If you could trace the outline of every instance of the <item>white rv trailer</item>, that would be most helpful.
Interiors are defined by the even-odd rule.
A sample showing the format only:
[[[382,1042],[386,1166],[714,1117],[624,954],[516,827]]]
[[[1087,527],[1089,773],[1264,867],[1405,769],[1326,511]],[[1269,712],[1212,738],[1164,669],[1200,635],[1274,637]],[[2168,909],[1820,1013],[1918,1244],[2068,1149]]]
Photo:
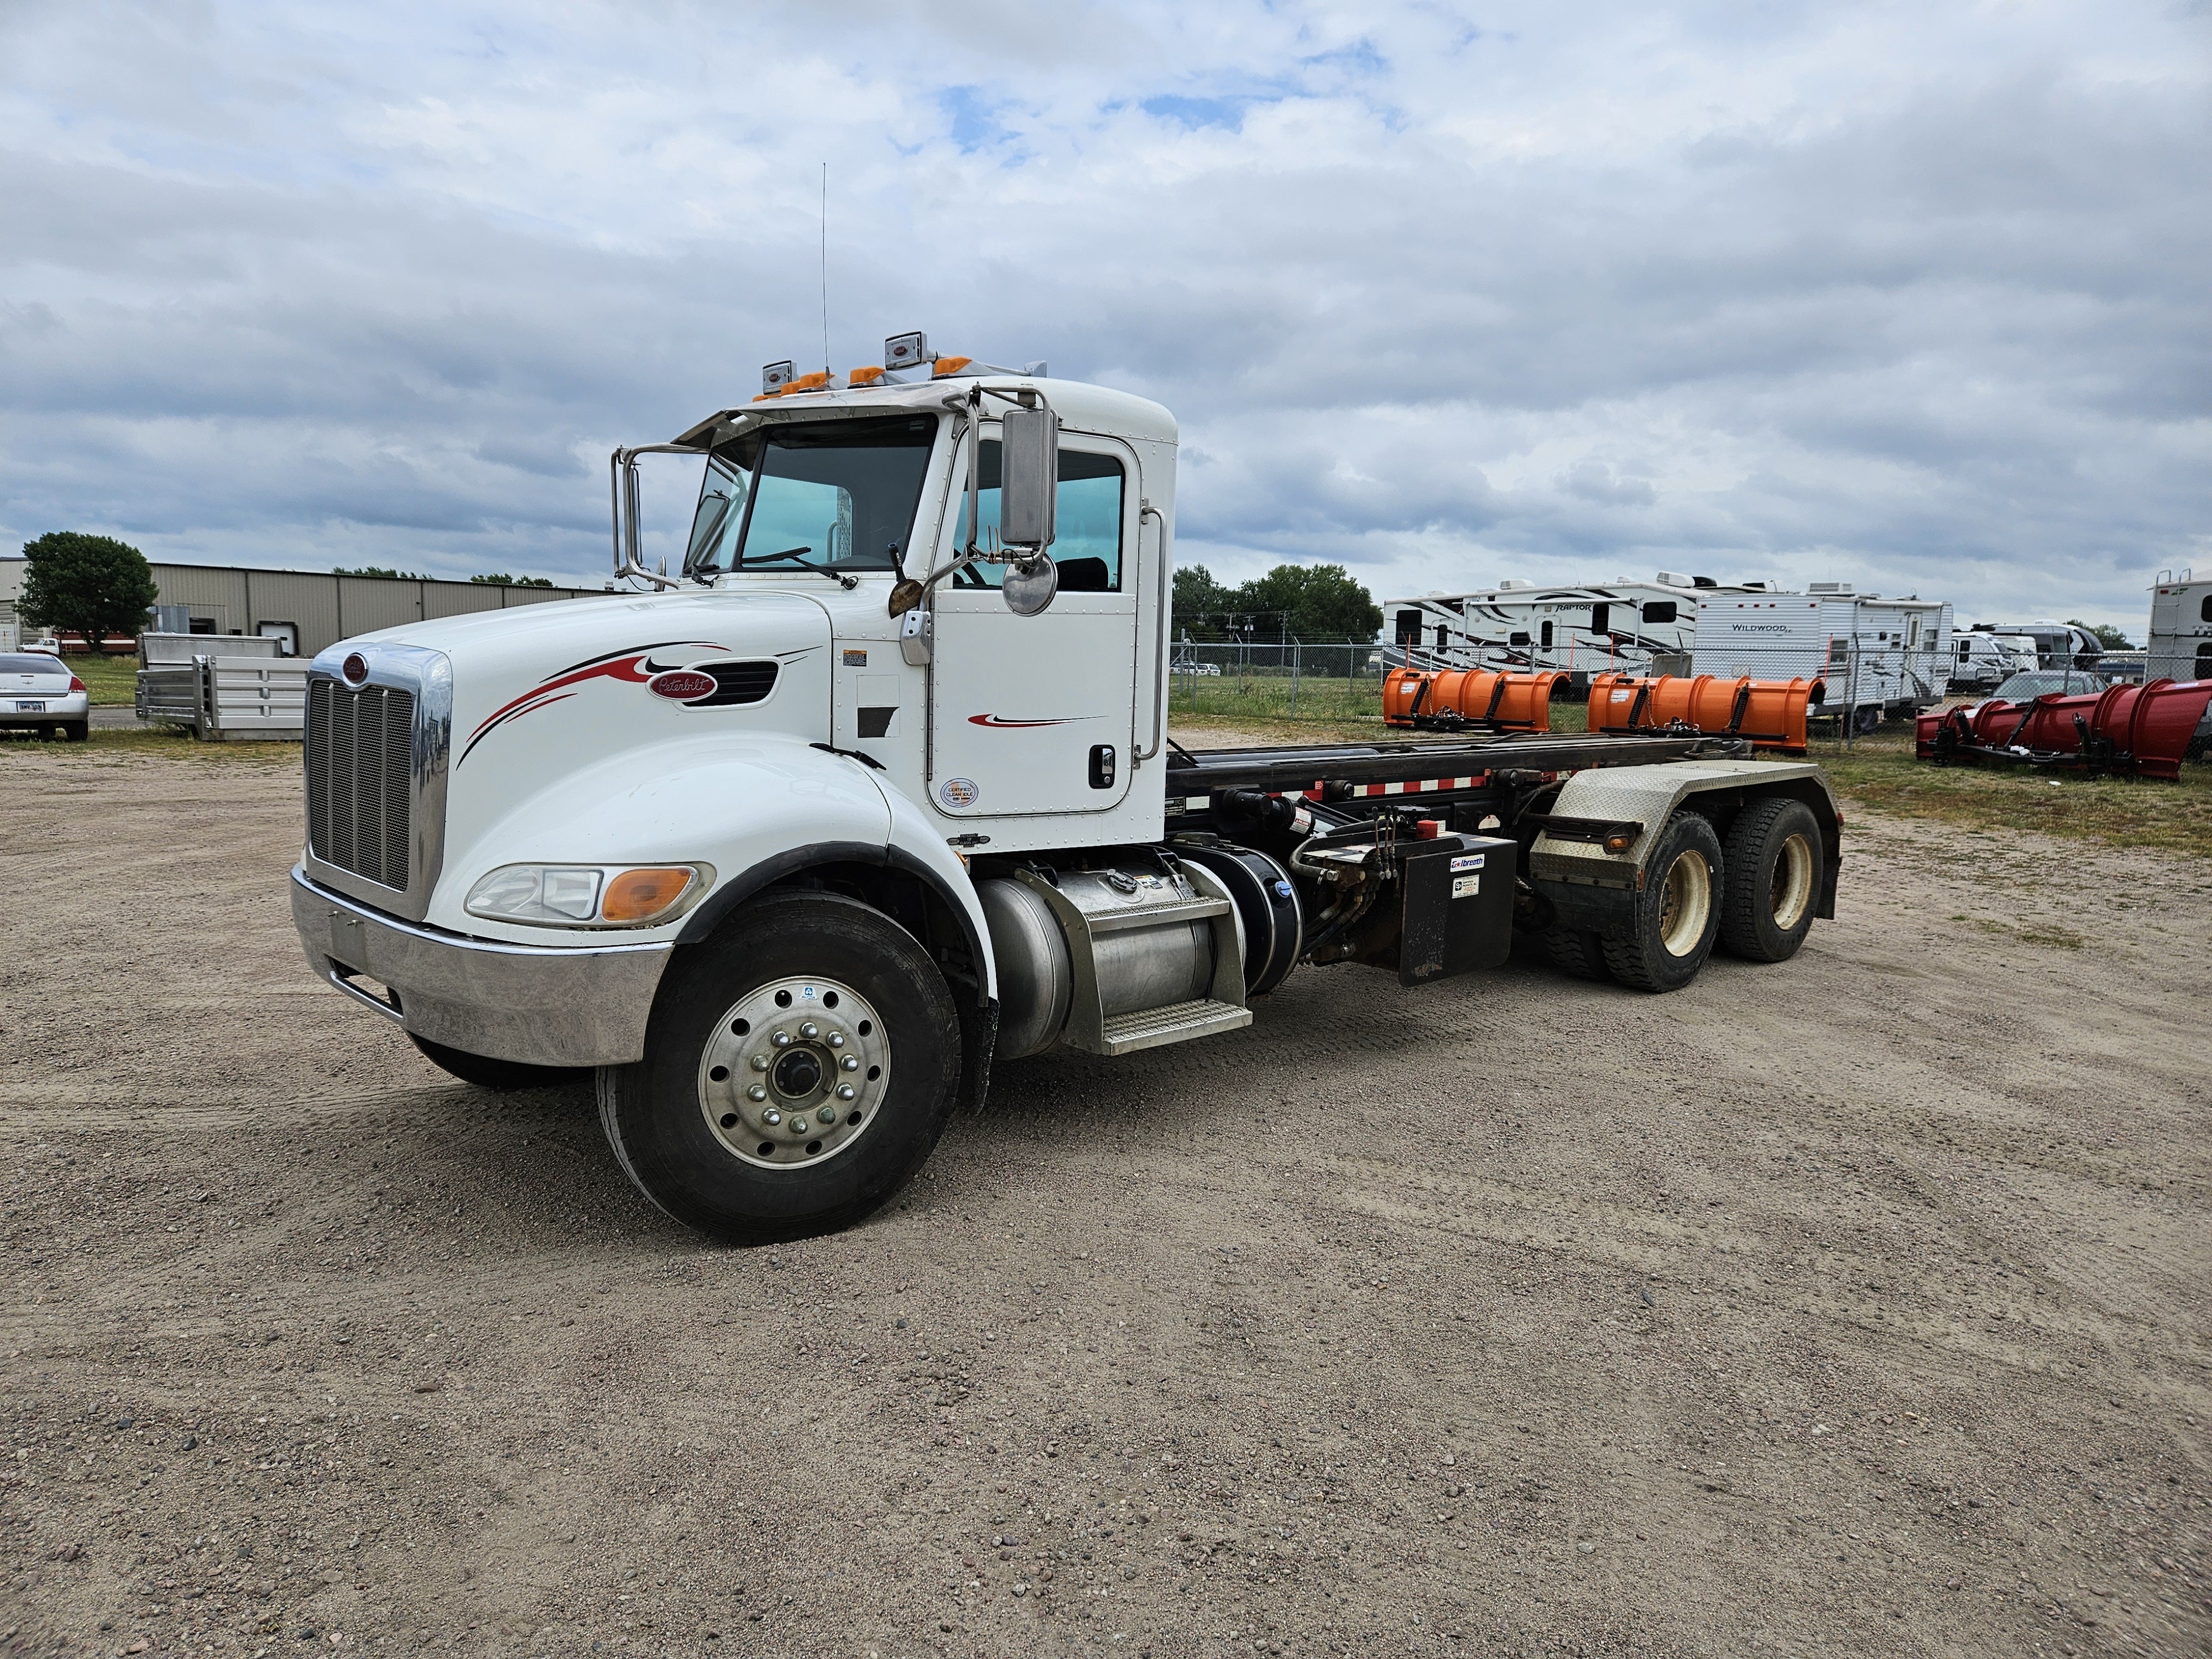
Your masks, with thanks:
[[[2147,641],[2146,678],[2181,681],[2212,678],[2212,575],[2197,579],[2191,568],[2179,572],[2161,571],[2154,586]]]
[[[1765,592],[1765,582],[1721,583],[1661,570],[1650,582],[1625,577],[1601,585],[1551,585],[1508,579],[1492,589],[1385,602],[1394,618],[1394,638],[1415,666],[1565,672],[1579,687],[1592,675],[1610,672],[1686,672],[1700,605],[1716,596]]]
[[[1952,641],[1952,607],[1948,603],[1856,593],[1849,582],[1811,583],[1805,593],[1715,594],[1699,608],[1692,647],[1693,672],[1729,678],[1819,679],[1823,683],[1817,709],[1828,715],[1855,714],[1860,730],[1869,730],[1885,716],[1903,716],[1943,701],[1956,663]]]

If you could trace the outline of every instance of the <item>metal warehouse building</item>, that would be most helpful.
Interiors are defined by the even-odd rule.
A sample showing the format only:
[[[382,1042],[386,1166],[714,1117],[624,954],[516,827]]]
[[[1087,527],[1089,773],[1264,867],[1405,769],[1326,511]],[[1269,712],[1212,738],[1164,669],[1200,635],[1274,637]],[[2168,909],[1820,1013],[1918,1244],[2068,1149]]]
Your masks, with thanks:
[[[607,588],[524,587],[463,581],[349,576],[330,574],[153,562],[160,605],[185,607],[194,634],[273,635],[285,639],[294,653],[308,657],[347,636],[421,620],[605,593]],[[21,555],[0,558],[0,650],[18,643],[15,605],[27,564]]]

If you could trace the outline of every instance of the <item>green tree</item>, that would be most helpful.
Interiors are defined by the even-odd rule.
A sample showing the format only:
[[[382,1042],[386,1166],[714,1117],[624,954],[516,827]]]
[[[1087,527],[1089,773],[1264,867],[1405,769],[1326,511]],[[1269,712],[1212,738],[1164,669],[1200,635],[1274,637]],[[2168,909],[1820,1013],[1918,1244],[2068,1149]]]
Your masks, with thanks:
[[[426,580],[435,579],[421,573],[405,572],[396,568],[370,566],[355,568],[333,567],[333,574],[343,576],[354,576],[394,580]]]
[[[1286,612],[1289,635],[1303,641],[1373,641],[1381,629],[1383,614],[1369,592],[1340,565],[1283,565],[1243,586],[1227,598],[1226,609],[1238,613]]]
[[[517,577],[501,573],[488,573],[470,576],[469,581],[475,584],[537,588],[551,588],[554,585],[550,580],[527,576]]]
[[[1205,566],[1194,564],[1176,568],[1173,576],[1172,620],[1177,638],[1188,632],[1193,639],[1219,638],[1221,614],[1230,609],[1232,593],[1221,586]]]
[[[2111,624],[2094,624],[2077,619],[2069,619],[2069,625],[2081,628],[2094,636],[2106,650],[2124,651],[2134,649],[2121,629]]]
[[[146,626],[148,611],[159,597],[148,561],[137,549],[114,538],[72,532],[55,532],[23,544],[27,563],[18,613],[32,625],[77,633],[96,650],[101,640],[111,634],[135,636]]]

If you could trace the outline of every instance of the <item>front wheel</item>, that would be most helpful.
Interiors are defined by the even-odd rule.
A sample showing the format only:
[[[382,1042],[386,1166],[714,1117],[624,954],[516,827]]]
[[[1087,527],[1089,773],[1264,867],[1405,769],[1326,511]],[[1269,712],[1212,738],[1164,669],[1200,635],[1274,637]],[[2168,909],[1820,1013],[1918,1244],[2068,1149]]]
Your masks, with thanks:
[[[1604,960],[1615,979],[1637,989],[1662,993],[1680,988],[1695,977],[1711,951],[1717,927],[1723,866],[1720,843],[1710,821],[1697,813],[1682,811],[1671,818],[1648,861],[1646,887],[1636,896],[1631,926],[1625,937],[1604,939]]]
[[[962,1066],[959,1015],[940,971],[913,936],[879,912],[844,896],[810,891],[775,894],[756,902],[711,941],[672,964],[653,1012],[643,1060],[598,1073],[601,1120],[617,1160],[638,1189],[678,1221],[733,1243],[764,1242],[834,1231],[863,1219],[902,1188],[933,1150],[955,1103]]]

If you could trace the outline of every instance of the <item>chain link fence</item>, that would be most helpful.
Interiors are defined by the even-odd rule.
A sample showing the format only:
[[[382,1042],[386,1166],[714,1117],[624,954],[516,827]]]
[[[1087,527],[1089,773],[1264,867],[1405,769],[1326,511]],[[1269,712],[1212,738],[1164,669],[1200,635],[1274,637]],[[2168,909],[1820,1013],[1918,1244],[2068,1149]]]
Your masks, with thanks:
[[[1175,641],[1170,659],[1170,709],[1171,714],[1261,716],[1322,720],[1381,718],[1382,677],[1392,661],[1376,642],[1256,644],[1213,643]]]

